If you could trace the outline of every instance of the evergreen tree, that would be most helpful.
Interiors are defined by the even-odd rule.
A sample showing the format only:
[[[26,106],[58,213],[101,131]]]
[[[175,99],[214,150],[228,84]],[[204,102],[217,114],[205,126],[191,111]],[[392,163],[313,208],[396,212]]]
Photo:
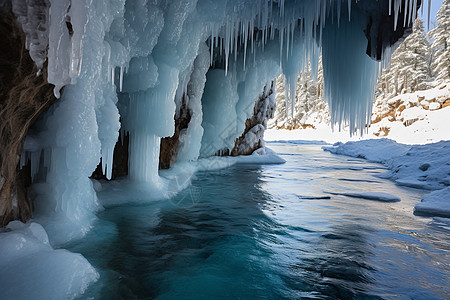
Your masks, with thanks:
[[[305,125],[310,125],[318,123],[329,123],[330,119],[328,106],[323,98],[323,84],[319,84],[319,79],[316,81],[313,80],[310,67],[309,69],[300,73],[298,78],[295,111],[295,120],[297,127]],[[320,78],[320,69],[317,76]],[[322,82],[323,80],[323,71],[322,73]],[[322,97],[319,96],[321,93]]]
[[[391,59],[391,67],[387,74],[381,75],[381,90],[385,96],[392,97],[398,95],[404,91],[411,92],[428,88],[426,81],[429,77],[430,44],[426,38],[424,31],[423,23],[421,19],[416,19],[413,28],[413,33],[408,36],[399,46],[394,52]]]
[[[283,76],[283,74],[276,79],[275,89],[276,95],[276,107],[273,119],[269,121],[268,127],[271,128],[275,127],[276,128],[288,128],[287,124],[288,122],[288,118],[286,110],[285,91]]]
[[[284,81],[281,75],[276,81],[276,109],[273,121],[269,122],[269,129],[274,127],[278,128],[295,129],[305,125],[311,125],[319,123],[330,123],[329,108],[323,98],[323,73],[321,64],[319,59],[318,81],[313,80],[310,67],[298,75],[297,79],[293,118],[287,114],[285,96],[285,90]]]
[[[433,39],[432,48],[434,52],[434,58],[432,64],[433,72],[438,82],[441,82],[446,79],[450,79],[450,0],[444,0],[442,5],[440,9],[437,14],[437,25],[430,33],[431,38]]]
[[[317,86],[317,97],[322,98],[324,97],[324,82],[323,71],[322,56],[319,57],[318,67],[318,71]]]

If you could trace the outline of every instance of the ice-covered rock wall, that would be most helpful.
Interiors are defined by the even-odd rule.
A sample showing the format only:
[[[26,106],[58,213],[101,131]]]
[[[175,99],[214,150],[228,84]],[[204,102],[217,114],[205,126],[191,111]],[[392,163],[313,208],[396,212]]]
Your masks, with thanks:
[[[362,130],[367,120],[379,64],[370,58],[382,59],[384,51],[396,42],[411,25],[421,0],[315,0],[244,0],[232,1],[196,0],[107,0],[103,1],[73,0],[25,1],[12,0],[12,7],[28,38],[27,46],[38,67],[48,59],[48,81],[55,85],[55,95],[62,100],[38,121],[27,141],[34,147],[25,148],[23,157],[31,158],[32,177],[38,184],[33,188],[38,195],[36,205],[39,215],[66,219],[74,234],[57,237],[58,243],[85,233],[99,206],[89,177],[101,159],[103,172],[111,179],[114,146],[117,140],[119,129],[130,134],[129,153],[129,176],[131,180],[157,186],[161,185],[158,173],[161,139],[175,134],[174,120],[184,107],[189,109],[190,118],[188,126],[180,131],[177,160],[182,162],[212,155],[224,147],[232,148],[236,139],[244,132],[246,120],[253,115],[254,102],[271,80],[284,72],[291,99],[294,93],[297,74],[311,61],[313,73],[317,70],[318,57],[323,51],[325,91],[335,122],[348,122],[351,126]],[[51,236],[56,236],[57,226],[46,225]]]

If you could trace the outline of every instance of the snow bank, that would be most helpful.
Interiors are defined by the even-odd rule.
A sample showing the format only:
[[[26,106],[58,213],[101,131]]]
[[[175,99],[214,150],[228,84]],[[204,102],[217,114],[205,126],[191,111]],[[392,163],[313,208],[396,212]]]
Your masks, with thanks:
[[[81,296],[90,284],[98,280],[99,274],[81,254],[72,253],[61,249],[55,250],[50,246],[47,234],[41,225],[32,222],[25,224],[18,221],[14,221],[9,223],[4,231],[0,233],[0,280],[1,284],[0,293],[0,299],[73,299]]]
[[[415,206],[415,213],[420,214],[431,215],[435,215],[450,218],[450,187],[446,187],[446,188],[433,192],[423,197],[422,202]]]
[[[449,190],[450,182],[450,141],[443,141],[432,144],[410,146],[397,143],[393,141],[385,139],[378,140],[367,140],[355,142],[338,143],[333,146],[323,147],[324,150],[332,153],[364,158],[376,162],[382,163],[389,168],[389,171],[379,176],[386,178],[390,178],[400,185],[429,190],[438,190],[424,197],[421,203],[416,205],[416,211],[429,214],[445,216],[450,216],[450,194]]]
[[[374,140],[366,140],[358,142],[351,142],[343,143],[339,142],[331,146],[327,147],[323,147],[324,150],[330,152],[334,154],[338,154],[361,158],[364,158],[370,161],[374,162],[385,163],[392,158],[400,156],[405,154],[410,148],[409,146],[396,143],[397,142],[390,140],[386,139]]]

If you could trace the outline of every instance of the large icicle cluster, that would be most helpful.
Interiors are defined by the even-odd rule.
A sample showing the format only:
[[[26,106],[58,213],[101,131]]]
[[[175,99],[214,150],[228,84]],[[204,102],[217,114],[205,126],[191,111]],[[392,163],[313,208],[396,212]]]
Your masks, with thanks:
[[[182,103],[189,109],[191,118],[187,129],[183,129],[179,137],[178,161],[188,161],[211,155],[225,148],[231,149],[245,128],[245,120],[252,115],[255,100],[272,80],[281,74],[286,77],[288,107],[292,107],[298,73],[311,62],[313,73],[317,72],[318,57],[323,50],[325,91],[335,122],[347,122],[361,131],[365,126],[376,81],[378,64],[366,55],[367,40],[371,40],[372,54],[390,46],[389,32],[378,32],[381,16],[395,15],[395,26],[409,26],[415,17],[418,0],[315,0],[229,0],[225,1],[201,0],[106,0],[102,1],[74,0],[27,1],[12,0],[12,7],[27,36],[31,56],[39,67],[48,59],[48,81],[55,85],[55,95],[59,96],[62,87],[61,101],[42,117],[28,136],[24,149],[23,164],[30,159],[38,198],[35,204],[41,215],[55,214],[71,221],[69,226],[87,231],[94,212],[99,206],[89,177],[101,158],[103,171],[110,179],[113,165],[113,153],[119,130],[130,133],[129,174],[133,181],[162,186],[158,171],[160,139],[174,134],[174,118],[179,114]],[[57,241],[64,242],[71,235],[61,235]],[[46,225],[52,237],[52,226]],[[405,20],[396,20],[401,14]]]

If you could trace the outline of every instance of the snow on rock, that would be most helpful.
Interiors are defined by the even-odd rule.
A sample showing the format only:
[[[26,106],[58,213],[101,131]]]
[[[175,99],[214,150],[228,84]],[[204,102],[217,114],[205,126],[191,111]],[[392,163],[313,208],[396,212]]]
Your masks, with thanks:
[[[266,148],[260,148],[254,151],[251,155],[243,156],[239,156],[234,159],[236,159],[238,164],[282,164],[286,162],[286,161],[277,155],[274,151],[269,148],[265,147]]]
[[[415,214],[421,214],[427,215],[440,216],[450,218],[450,187],[446,187],[446,188],[433,192],[423,197],[422,202],[415,205]]]
[[[450,83],[448,80],[429,89],[410,93],[404,93],[390,99],[378,98],[374,103],[372,119],[372,123],[369,129],[368,136],[387,137],[401,143],[414,144],[422,144],[444,140],[450,140],[450,132],[447,128],[447,122],[450,111],[448,107],[450,104]]]
[[[256,147],[255,146],[255,145],[261,147],[263,142],[264,133],[265,127],[261,124],[257,124],[248,131],[244,136],[241,143],[238,145],[237,152],[240,153],[247,153]]]
[[[365,192],[345,193],[331,193],[330,191],[330,194],[337,195],[341,195],[349,197],[366,199],[371,200],[386,202],[399,202],[401,199],[397,196],[388,193],[380,192]]]
[[[43,227],[37,223],[32,222],[25,224],[18,221],[13,221],[8,224],[6,228],[0,232],[0,280],[1,284],[0,293],[0,299],[72,299],[80,297],[90,284],[98,280],[99,275],[89,262],[80,254],[72,253],[63,249],[54,250],[49,243],[47,234]]]

